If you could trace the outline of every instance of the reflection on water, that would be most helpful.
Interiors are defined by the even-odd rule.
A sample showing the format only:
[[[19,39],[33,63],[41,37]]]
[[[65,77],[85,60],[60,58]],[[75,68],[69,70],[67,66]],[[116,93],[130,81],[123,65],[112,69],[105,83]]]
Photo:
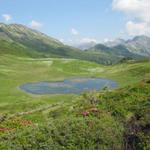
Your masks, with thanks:
[[[79,94],[85,91],[94,90],[101,90],[105,87],[112,89],[117,87],[117,83],[113,81],[105,79],[99,78],[69,78],[71,79],[67,79],[61,82],[45,82],[29,83],[22,85],[20,88],[25,91],[34,94],[68,94],[70,93],[75,94]]]

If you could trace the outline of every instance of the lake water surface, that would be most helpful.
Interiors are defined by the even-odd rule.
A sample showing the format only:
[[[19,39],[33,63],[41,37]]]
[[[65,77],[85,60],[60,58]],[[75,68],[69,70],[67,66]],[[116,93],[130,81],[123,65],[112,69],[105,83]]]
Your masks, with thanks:
[[[19,87],[23,90],[29,93],[34,94],[68,94],[70,93],[75,94],[79,94],[85,91],[96,90],[98,91],[103,89],[104,87],[108,87],[110,89],[116,88],[117,87],[117,83],[111,80],[104,79],[100,78],[71,78],[67,79],[63,80],[65,81],[55,82],[46,82],[46,81],[34,83],[27,83]]]

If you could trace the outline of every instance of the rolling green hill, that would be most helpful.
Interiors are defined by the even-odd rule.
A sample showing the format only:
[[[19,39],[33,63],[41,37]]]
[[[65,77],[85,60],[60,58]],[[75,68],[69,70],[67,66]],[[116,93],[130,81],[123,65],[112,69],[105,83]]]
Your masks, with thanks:
[[[16,113],[20,111],[27,111],[32,109],[38,107],[37,103],[40,103],[39,107],[40,106],[53,102],[59,101],[60,99],[64,100],[73,97],[70,95],[64,95],[64,99],[59,95],[52,96],[50,95],[36,96],[28,94],[17,88],[21,85],[25,83],[35,82],[42,81],[60,81],[66,78],[71,77],[99,77],[106,78],[114,80],[118,82],[120,86],[124,86],[129,84],[134,83],[150,76],[150,61],[148,60],[137,62],[132,62],[124,63],[112,66],[105,66],[90,62],[73,59],[55,58],[30,58],[18,57],[11,55],[2,55],[0,58],[0,80],[1,84],[0,97],[0,107],[1,113]]]
[[[88,147],[93,150],[98,148],[103,149],[123,149],[124,145],[128,147],[136,147],[140,149],[142,147],[149,148],[149,107],[149,97],[150,89],[149,85],[150,69],[150,60],[136,61],[131,61],[111,66],[106,66],[90,62],[73,59],[55,58],[34,58],[20,57],[12,55],[0,55],[0,81],[1,85],[0,96],[0,149],[5,150],[9,149],[13,150],[18,149],[69,149],[86,149]],[[119,83],[120,89],[109,91],[105,90],[101,92],[93,92],[84,93],[81,95],[68,94],[42,95],[35,95],[29,94],[21,90],[19,86],[27,82],[48,81],[60,81],[69,77],[99,77],[111,79]],[[147,131],[145,135],[145,130]]]
[[[150,98],[150,59],[146,58],[138,53],[129,51],[125,45],[118,45],[112,48],[104,45],[98,44],[89,50],[83,51],[67,46],[56,40],[36,31],[21,25],[9,25],[1,24],[0,27],[0,112],[0,150],[30,150],[34,149],[51,150],[64,149],[87,150],[87,146],[91,150],[103,149],[108,150],[112,149],[117,150],[149,150],[150,146]],[[118,88],[113,90],[105,88],[101,91],[91,91],[85,92],[79,95],[75,94],[57,94],[37,95],[31,94],[21,90],[20,86],[26,83],[31,83],[43,81],[61,81],[74,77],[84,77],[105,78],[118,82]],[[102,65],[104,64],[113,64],[111,65]]]
[[[59,41],[44,34],[35,30],[29,28],[25,26],[17,24],[12,24],[8,25],[4,24],[0,24],[0,53],[3,54],[10,54],[36,58],[37,57],[43,58],[47,57],[64,58],[74,58],[76,59],[92,61],[103,64],[114,64],[119,62],[123,59],[127,58],[132,59],[142,59],[148,57],[148,53],[149,51],[148,47],[149,45],[148,38],[144,37],[137,37],[131,41],[131,40],[125,43],[127,44],[121,45],[117,45],[113,47],[108,47],[104,45],[100,44],[96,45],[93,47],[89,49],[84,51],[65,45]],[[145,54],[141,55],[142,51]],[[144,39],[146,38],[147,40]]]
[[[63,44],[57,40],[50,37],[40,32],[34,30],[22,25],[14,24],[7,25],[5,24],[0,24],[0,53],[3,54],[10,54],[31,57],[42,57],[40,58],[47,57],[54,57],[61,58],[59,57],[68,58],[73,58],[77,59],[93,61],[99,63],[106,64],[110,64],[114,62],[114,59],[111,59],[111,57],[104,57],[104,55],[99,53],[100,54],[96,54],[91,52],[86,52]]]

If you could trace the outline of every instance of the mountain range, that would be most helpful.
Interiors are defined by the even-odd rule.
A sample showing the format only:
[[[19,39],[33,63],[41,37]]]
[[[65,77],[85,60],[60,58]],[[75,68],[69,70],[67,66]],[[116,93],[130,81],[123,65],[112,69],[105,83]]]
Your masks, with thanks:
[[[147,36],[141,35],[143,36],[137,36],[132,39],[126,41],[122,39],[116,39],[116,40],[105,43],[105,45],[112,48],[119,45],[125,46],[130,52],[136,54],[144,56],[148,56],[149,58],[150,54],[150,38]]]
[[[29,28],[23,25],[17,24],[11,24],[9,25],[1,23],[0,26],[0,54],[11,54],[20,56],[33,57],[56,57],[71,58],[92,61],[104,64],[113,64],[121,61],[124,59],[141,59],[145,58],[150,57],[150,38],[146,36],[139,36],[127,41],[123,40],[120,39],[119,41],[112,43],[114,42],[102,44],[97,44],[88,49],[84,50],[85,51],[66,45],[65,45],[58,40],[48,36],[47,35],[35,30]]]
[[[120,39],[113,41],[102,44],[97,44],[94,46],[88,49],[86,49],[86,51],[95,53],[100,54],[104,54],[113,57],[117,57],[117,60],[119,60],[119,58],[128,59],[141,59],[150,57],[150,38],[147,36],[141,35],[143,36],[137,36],[132,39],[126,41],[122,39]]]

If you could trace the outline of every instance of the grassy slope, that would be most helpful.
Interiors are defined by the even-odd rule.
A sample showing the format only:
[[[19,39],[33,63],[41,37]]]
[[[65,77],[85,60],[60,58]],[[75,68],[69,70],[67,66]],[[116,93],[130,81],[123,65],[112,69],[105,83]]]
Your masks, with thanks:
[[[40,47],[36,42],[34,47],[28,47],[28,46],[18,42],[19,41],[14,42],[14,41],[12,42],[0,39],[0,54],[3,55],[7,55],[5,54],[12,55],[22,57],[40,58],[70,58],[74,59],[85,60],[107,65],[117,63],[118,61],[119,60],[115,58],[117,57],[113,57],[110,55],[106,55],[102,53],[95,53],[86,51],[82,51],[78,49],[76,49],[72,47],[62,45],[59,47],[55,47],[47,46],[47,50],[40,48]]]
[[[142,83],[138,85],[134,84],[137,82],[150,77],[150,60],[148,60],[137,62],[124,63],[112,66],[105,66],[90,62],[71,59],[58,59],[53,58],[43,59],[37,59],[18,57],[11,55],[0,55],[0,81],[1,85],[0,96],[0,120],[2,121],[0,125],[0,130],[8,131],[12,129],[16,131],[7,136],[7,132],[0,132],[1,137],[5,136],[4,139],[0,139],[0,149],[8,149],[6,148],[14,149],[18,148],[19,149],[49,149],[49,145],[51,145],[52,149],[62,149],[62,147],[66,149],[86,149],[88,145],[92,149],[110,149],[110,147],[114,149],[121,149],[125,143],[128,147],[129,150],[129,146],[148,149],[149,134],[143,135],[149,124],[148,119],[149,121],[148,103],[150,86],[146,83]],[[76,77],[74,76],[99,77],[108,78],[117,81],[121,87],[122,87],[132,84],[131,86],[110,92],[98,93],[87,93],[82,96],[67,94],[69,95],[47,95],[39,96],[26,93],[20,90],[19,86],[24,83],[42,81],[59,81],[69,77]],[[90,116],[84,119],[83,115],[90,112]],[[26,114],[18,114],[21,112],[30,112]],[[131,144],[129,138],[133,138]],[[132,126],[137,128],[137,132]],[[13,117],[8,119],[4,117]],[[94,107],[94,111],[90,109]],[[12,138],[15,143],[12,143]]]
[[[137,84],[135,83],[146,78],[149,79],[150,75],[150,61],[146,60],[141,62],[133,62],[111,66],[104,66],[89,62],[70,59],[34,59],[17,57],[5,55],[6,56],[0,56],[0,81],[1,85],[0,98],[0,105],[1,115],[8,112],[8,117],[19,112],[26,112],[32,110],[39,110],[30,114],[24,115],[20,117],[16,117],[0,124],[0,129],[15,129],[15,132],[11,132],[8,136],[4,134],[0,133],[5,138],[0,139],[0,149],[6,149],[8,148],[13,149],[50,149],[50,144],[52,149],[87,149],[88,146],[91,150],[98,149],[122,149],[126,145],[127,149],[133,148],[140,149],[149,149],[150,136],[148,131],[149,122],[150,118],[149,113],[150,81]],[[95,92],[86,93],[81,96],[71,95],[51,95],[37,96],[28,94],[20,90],[18,86],[27,82],[34,82],[43,80],[56,81],[73,76],[81,76],[104,77],[118,81],[119,84],[126,87],[113,91]],[[59,105],[46,109],[52,104],[57,104]],[[32,126],[32,123],[38,123],[39,126],[36,124]]]
[[[47,80],[51,81],[62,80],[65,78],[75,76],[88,76],[89,72],[86,68],[86,65],[90,66],[87,68],[91,69],[95,67],[98,67],[99,65],[87,62],[74,60],[58,59],[34,59],[22,58],[11,56],[1,56],[0,61],[0,78],[1,86],[4,88],[1,88],[0,95],[0,103],[1,113],[6,112],[13,113],[23,111],[27,111],[40,106],[41,107],[44,105],[50,104],[57,101],[63,101],[69,100],[75,97],[74,95],[63,95],[65,96],[53,95],[37,96],[28,94],[20,90],[19,87],[22,84],[28,82],[33,82]],[[61,100],[60,99],[61,96]]]
[[[57,40],[50,37],[44,34],[26,27],[22,25],[14,24],[9,25],[1,24],[0,29],[0,54],[12,54],[18,56],[36,57],[35,58],[39,57],[43,58],[44,57],[65,58],[70,58],[75,59],[86,60],[104,64],[110,64],[115,63],[117,59],[112,57],[112,56],[107,55],[107,56],[100,53],[99,54],[95,53],[82,51],[76,48],[75,48],[65,45]]]
[[[89,62],[70,59],[39,59],[21,58],[8,55],[2,55],[0,58],[0,81],[1,85],[0,96],[0,107],[1,113],[14,113],[22,111],[27,111],[35,108],[44,106],[48,104],[64,101],[68,101],[69,100],[74,99],[75,95],[51,95],[37,96],[25,93],[25,92],[20,90],[19,87],[21,85],[28,82],[45,81],[55,81],[62,80],[68,77],[78,76],[81,77],[81,76],[100,77],[107,78],[115,80],[119,82],[120,86],[136,82],[142,79],[144,75],[145,77],[149,75],[150,65],[150,61],[145,61],[137,63],[122,64],[113,66],[104,66]]]
[[[111,47],[111,48],[101,44],[98,44],[93,47],[85,51],[88,52],[99,55],[101,55],[103,59],[107,60],[108,61],[107,64],[115,64],[125,59],[141,60],[149,57],[146,57],[130,52],[125,45],[118,45],[114,47]],[[111,63],[112,62],[114,63]]]

